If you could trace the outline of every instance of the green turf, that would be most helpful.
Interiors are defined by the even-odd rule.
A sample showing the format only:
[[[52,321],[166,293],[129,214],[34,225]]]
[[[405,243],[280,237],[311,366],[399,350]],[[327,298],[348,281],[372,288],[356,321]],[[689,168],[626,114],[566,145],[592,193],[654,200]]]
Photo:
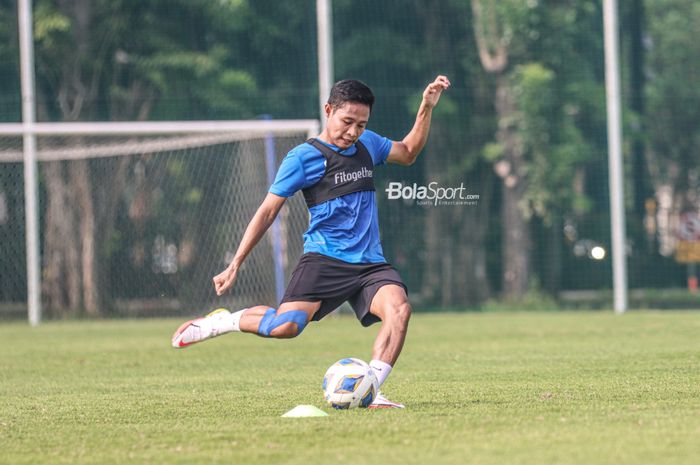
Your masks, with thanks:
[[[190,464],[327,463],[374,464],[696,464],[700,455],[700,313],[632,312],[620,318],[608,313],[547,313],[442,314],[414,315],[403,356],[384,389],[388,397],[407,403],[406,411],[331,411],[329,417],[304,419],[279,418],[298,403],[323,406],[320,385],[325,368],[343,356],[367,358],[377,327],[363,329],[353,319],[341,317],[311,325],[299,339],[283,341],[265,340],[249,335],[234,334],[183,350],[170,349],[169,338],[179,321],[161,320],[48,323],[34,330],[17,323],[0,325],[0,464]]]

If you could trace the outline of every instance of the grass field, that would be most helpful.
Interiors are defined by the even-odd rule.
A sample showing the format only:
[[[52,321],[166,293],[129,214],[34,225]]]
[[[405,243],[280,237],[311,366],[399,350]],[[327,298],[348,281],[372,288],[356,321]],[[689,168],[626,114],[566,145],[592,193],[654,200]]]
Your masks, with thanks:
[[[180,321],[162,320],[49,323],[33,330],[20,323],[0,324],[0,464],[206,464],[329,463],[374,464],[697,464],[700,457],[700,312],[631,312],[619,318],[609,313],[511,313],[414,315],[403,356],[384,389],[388,397],[406,403],[406,411],[329,411],[330,417],[298,419],[279,418],[298,403],[323,406],[320,385],[326,367],[343,356],[367,358],[377,327],[363,329],[352,319],[340,316],[310,326],[300,338],[279,342],[236,333],[182,351],[169,348],[169,337]]]

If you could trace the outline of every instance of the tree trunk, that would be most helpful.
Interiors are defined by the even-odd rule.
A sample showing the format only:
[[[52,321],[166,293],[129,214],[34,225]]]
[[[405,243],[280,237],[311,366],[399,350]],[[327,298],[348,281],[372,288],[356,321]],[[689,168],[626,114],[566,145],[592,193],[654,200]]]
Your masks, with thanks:
[[[508,43],[504,36],[504,27],[500,24],[494,7],[484,9],[481,0],[472,0],[473,26],[480,60],[484,69],[496,77],[495,105],[498,122],[496,138],[502,150],[502,158],[497,164],[497,170],[503,184],[502,213],[503,249],[502,270],[502,291],[505,298],[514,300],[523,296],[527,290],[530,272],[530,226],[523,213],[521,206],[527,186],[523,148],[518,136],[513,122],[516,111],[516,103],[506,75],[508,64]]]
[[[440,286],[441,273],[440,264],[441,254],[439,248],[441,235],[439,211],[435,208],[425,207],[429,209],[424,216],[425,220],[424,234],[426,251],[423,278],[422,283],[421,296],[424,301],[434,303]],[[426,168],[426,179],[430,179],[430,170],[427,163]]]
[[[509,186],[504,183],[503,188],[502,222],[504,231],[503,244],[503,276],[502,287],[504,297],[508,300],[516,300],[520,298],[526,293],[528,285],[530,265],[529,253],[530,249],[530,241],[529,226],[525,220],[520,207],[520,201],[522,197],[522,190],[519,185]]]
[[[48,310],[61,317],[68,316],[81,308],[82,294],[81,296],[80,258],[77,241],[73,240],[78,236],[76,229],[75,198],[66,181],[64,170],[64,162],[57,161],[45,163],[44,168],[48,200],[44,244],[45,253],[44,288],[47,295]]]
[[[459,228],[459,235],[457,241],[461,245],[457,251],[461,258],[459,262],[471,265],[457,276],[454,284],[455,296],[458,300],[475,304],[480,304],[492,296],[487,274],[486,256],[486,241],[489,228],[489,219],[491,208],[493,174],[491,170],[485,166],[480,168],[481,174],[478,178],[480,188],[478,192],[480,196],[478,206],[465,206],[463,221]]]
[[[502,289],[505,299],[514,300],[521,298],[527,291],[530,272],[530,253],[531,243],[530,226],[521,207],[527,187],[524,156],[522,144],[512,123],[516,111],[515,100],[506,77],[501,75],[497,78],[496,101],[496,110],[499,123],[499,127],[496,138],[502,148],[503,158],[501,162],[504,167],[501,174],[503,184],[502,213],[503,247],[503,259],[502,266],[503,272]]]
[[[545,257],[545,267],[543,271],[544,280],[543,285],[543,289],[553,296],[557,295],[561,287],[562,263],[562,250],[563,244],[562,237],[562,217],[558,212],[554,214],[551,226],[545,228],[546,246],[543,252]]]
[[[630,99],[630,107],[641,121],[645,111],[645,100],[644,96],[645,80],[644,25],[645,12],[644,7],[644,0],[632,0],[628,12],[630,43],[629,50],[630,68],[629,77]],[[632,183],[633,204],[639,231],[643,230],[642,222],[646,212],[645,203],[650,194],[645,156],[644,128],[639,124],[632,128],[633,135],[632,144],[633,174]]]
[[[47,163],[43,165],[48,202],[45,218],[44,256],[44,292],[49,307],[58,317],[82,310],[89,316],[100,316],[105,305],[105,289],[108,261],[100,255],[100,245],[109,241],[113,233],[117,208],[122,197],[122,190],[130,160],[127,156],[114,160],[100,160],[98,174],[89,160]],[[64,122],[94,118],[96,97],[104,83],[102,79],[106,54],[111,52],[107,43],[95,43],[92,1],[86,0],[58,0],[55,7],[71,20],[71,33],[75,51],[55,75],[55,82],[51,83],[57,94],[56,101]],[[130,97],[125,105],[111,104],[113,119],[128,120],[138,116],[139,121],[147,118],[153,101],[153,91],[136,79],[130,89]],[[105,41],[114,39],[106,36],[98,36]],[[79,143],[80,139],[71,139],[68,143]],[[86,62],[98,64],[86,66]]]
[[[46,300],[47,311],[57,313],[67,307],[67,296],[65,284],[65,273],[66,259],[64,251],[61,246],[63,242],[62,231],[66,229],[63,223],[69,219],[65,214],[66,210],[66,194],[61,171],[61,162],[49,162],[44,164],[43,169],[47,192],[46,225],[44,229],[44,266],[42,283]]]
[[[100,315],[99,302],[99,294],[96,276],[97,269],[95,243],[96,237],[96,226],[89,164],[88,160],[78,160],[71,162],[71,177],[77,202],[76,205],[79,209],[79,238],[82,286],[82,297],[83,307],[87,315],[96,316]]]
[[[475,306],[488,297],[489,289],[486,272],[485,240],[488,222],[481,222],[484,206],[426,206],[424,232],[425,256],[421,295],[424,301],[445,306]],[[466,169],[454,174],[454,167],[462,165],[465,148],[475,143],[466,134],[468,128],[452,126],[449,122],[435,121],[431,130],[429,143],[423,156],[425,184],[436,181],[443,187],[458,187],[462,181],[472,193],[486,184],[483,178]],[[445,64],[458,62],[462,57],[458,55],[444,28],[445,21],[458,10],[447,1],[422,3],[425,26],[425,42],[431,44],[436,57],[450,57],[445,61],[436,61],[433,65],[451,77],[454,83],[467,78],[460,74],[459,67]]]
[[[97,222],[97,244],[102,244],[110,242],[114,231],[118,207],[121,200],[130,161],[130,157],[119,157],[110,163],[110,173],[109,182],[105,182],[100,192],[100,208],[96,208],[95,215]],[[100,291],[96,299],[103,314],[109,307],[108,297],[112,295],[108,284],[109,262],[109,257],[101,255],[101,250],[98,246],[95,251],[98,266],[96,266],[95,275],[97,287]]]

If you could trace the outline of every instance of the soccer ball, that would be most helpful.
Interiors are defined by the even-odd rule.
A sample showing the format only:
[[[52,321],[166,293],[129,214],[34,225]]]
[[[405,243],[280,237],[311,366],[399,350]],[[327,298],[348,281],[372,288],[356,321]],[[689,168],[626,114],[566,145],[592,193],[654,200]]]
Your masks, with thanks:
[[[344,358],[331,366],[327,371],[323,379],[323,388],[325,399],[332,408],[339,409],[349,409],[359,407],[366,408],[372,403],[376,396],[378,389],[378,380],[370,366],[362,360],[354,358]]]

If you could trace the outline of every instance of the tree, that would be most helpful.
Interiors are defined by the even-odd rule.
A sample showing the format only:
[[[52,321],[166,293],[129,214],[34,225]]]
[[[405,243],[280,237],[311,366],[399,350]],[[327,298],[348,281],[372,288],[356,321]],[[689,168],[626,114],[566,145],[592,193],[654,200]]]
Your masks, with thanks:
[[[499,2],[471,0],[474,31],[481,64],[495,80],[494,101],[497,124],[495,142],[486,145],[484,155],[491,161],[502,183],[502,293],[508,299],[518,299],[527,291],[532,277],[533,217],[542,220],[545,237],[538,246],[545,254],[544,279],[546,288],[553,293],[559,289],[562,264],[562,224],[565,215],[574,216],[583,214],[589,206],[582,184],[570,182],[585,175],[584,165],[594,153],[590,140],[596,138],[595,133],[582,131],[587,119],[598,120],[602,108],[595,104],[602,96],[599,76],[594,73],[595,62],[581,50],[598,50],[596,36],[590,33],[590,21],[598,17],[593,2],[579,2],[575,5],[568,4],[531,2]]]
[[[484,136],[481,130],[491,118],[483,91],[485,78],[479,69],[475,50],[460,44],[460,39],[469,33],[470,25],[461,20],[468,9],[467,4],[447,0],[435,1],[420,0],[406,4],[400,2],[334,1],[336,41],[336,74],[337,78],[356,77],[368,83],[377,96],[369,128],[396,139],[403,137],[413,124],[423,87],[439,73],[448,75],[453,85],[442,97],[434,113],[429,141],[415,165],[409,168],[388,166],[376,172],[378,187],[388,180],[423,185],[435,182],[444,187],[465,185],[469,192],[480,194],[479,206],[421,206],[386,200],[381,191],[377,192],[385,255],[399,267],[416,301],[429,305],[452,306],[477,306],[490,296],[486,242],[489,238],[493,172],[479,155]]]
[[[188,87],[193,95],[192,104],[225,109],[234,114],[247,115],[245,94],[255,94],[255,84],[251,75],[227,63],[231,55],[225,39],[243,26],[241,18],[248,9],[245,2],[211,4],[203,1],[154,2],[67,0],[39,0],[35,10],[35,28],[40,118],[68,121],[105,119],[112,120],[144,120],[151,116],[168,94],[181,91],[181,86]],[[100,283],[107,272],[101,244],[109,243],[129,163],[126,157],[110,160],[106,172],[97,173],[88,160],[65,162],[55,161],[44,164],[43,171],[48,202],[45,218],[45,256],[44,283],[48,309],[55,312],[84,310],[87,315],[98,315],[106,301]],[[136,217],[149,216],[142,202]],[[202,32],[213,26],[213,38]],[[171,21],[161,20],[165,10],[170,15]],[[96,208],[95,199],[101,199],[100,208]]]
[[[509,56],[513,34],[522,19],[522,2],[503,2],[471,0],[473,27],[480,60],[485,71],[493,75],[496,83],[494,105],[498,121],[498,129],[496,135],[496,144],[491,146],[492,152],[490,156],[498,159],[495,166],[496,172],[502,181],[502,219],[503,243],[502,266],[502,292],[507,299],[516,299],[524,295],[528,287],[531,268],[530,260],[531,242],[529,225],[522,209],[521,204],[528,186],[525,168],[525,155],[522,141],[514,125],[514,115],[517,109],[515,99],[508,81]]]
[[[688,210],[697,212],[700,204],[698,193],[699,185],[700,147],[700,82],[698,68],[700,53],[695,40],[700,36],[700,3],[690,0],[666,0],[647,4],[649,38],[647,91],[648,105],[643,122],[648,130],[649,144],[647,156],[658,207],[658,216],[664,220],[659,223],[659,246],[662,255],[671,256],[675,248],[675,235],[674,226],[679,214]]]

